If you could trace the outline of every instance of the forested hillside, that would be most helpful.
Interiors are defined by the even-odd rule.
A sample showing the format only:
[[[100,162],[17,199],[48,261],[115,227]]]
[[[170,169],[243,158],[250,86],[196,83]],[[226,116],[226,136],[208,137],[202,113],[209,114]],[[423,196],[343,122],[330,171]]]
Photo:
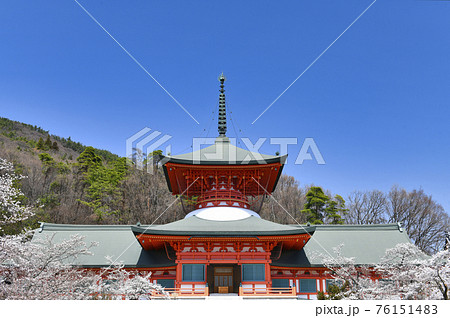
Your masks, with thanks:
[[[0,118],[0,157],[13,163],[16,173],[24,176],[17,185],[24,194],[22,202],[35,208],[36,215],[24,224],[18,224],[5,230],[12,233],[23,226],[38,227],[38,221],[58,223],[85,224],[141,224],[165,223],[181,219],[192,207],[192,201],[187,201],[183,204],[169,193],[161,168],[153,174],[138,169],[126,159],[106,151],[86,146],[67,138],[52,135],[42,128],[9,120],[5,118]],[[421,189],[408,191],[396,185],[387,193],[378,190],[366,191],[356,190],[345,199],[329,190],[311,185],[300,186],[299,182],[291,176],[283,175],[280,179],[276,190],[271,198],[262,198],[264,204],[261,207],[261,199],[254,202],[253,208],[265,219],[279,223],[350,224],[401,223],[415,244],[428,253],[441,249],[444,243],[445,232],[450,230],[449,216],[440,205]]]
[[[0,118],[0,157],[12,162],[17,173],[27,177],[20,180],[20,187],[25,195],[24,204],[35,206],[37,215],[31,220],[36,227],[38,221],[79,224],[119,224],[152,223],[158,214],[165,210],[173,198],[167,188],[163,175],[159,173],[152,175],[136,169],[126,163],[125,159],[107,151],[85,146],[72,140],[52,135],[42,128]],[[158,224],[182,218],[181,210],[178,204],[174,204],[157,220]]]

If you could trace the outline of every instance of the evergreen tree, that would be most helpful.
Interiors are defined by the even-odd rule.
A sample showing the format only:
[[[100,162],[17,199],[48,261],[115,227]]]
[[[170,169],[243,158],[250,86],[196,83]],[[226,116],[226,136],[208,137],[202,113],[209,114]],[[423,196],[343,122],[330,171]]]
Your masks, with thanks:
[[[56,141],[54,141],[52,145],[51,149],[58,151],[59,149],[58,145]]]
[[[38,150],[45,150],[45,145],[43,140],[42,137],[40,137],[36,147],[37,147]]]
[[[50,166],[55,164],[55,160],[47,153],[40,153],[39,156],[39,158],[44,165]]]
[[[327,294],[326,294],[322,291],[318,291],[318,300],[339,300],[343,298],[343,293],[347,291],[349,287],[349,283],[347,281],[342,284],[334,283],[330,284],[327,288]]]
[[[128,167],[126,158],[121,158],[108,165],[103,163],[100,157],[96,154],[94,147],[88,147],[77,159],[80,170],[83,174],[83,179],[86,185],[85,190],[86,200],[80,200],[81,203],[91,208],[96,216],[98,222],[101,222],[105,216],[120,212],[113,208],[121,197],[121,190],[119,186],[124,179],[128,171]]]
[[[43,173],[45,174],[46,178],[50,175],[54,168],[56,164],[55,160],[47,153],[44,152],[39,154],[39,159],[41,160],[43,169]]]
[[[77,160],[77,164],[81,171],[85,173],[87,173],[89,169],[102,165],[102,159],[95,153],[95,149],[93,147],[89,146],[84,150],[76,160]]]
[[[311,187],[306,196],[307,201],[304,208],[301,212],[307,214],[307,221],[312,224],[323,224],[324,222],[325,212],[326,206],[329,200],[329,198],[323,191],[321,187]]]
[[[339,195],[337,195],[333,198],[328,197],[323,191],[321,187],[311,187],[306,196],[307,201],[305,205],[305,209],[300,212],[307,214],[307,221],[313,224],[345,224],[341,216],[348,211],[345,207],[345,200]]]
[[[45,150],[51,149],[52,145],[52,143],[49,135],[47,135],[47,138],[45,142],[45,148],[46,148]]]
[[[336,195],[334,198],[329,200],[327,206],[325,210],[326,216],[328,219],[330,224],[344,224],[344,220],[343,220],[341,215],[345,215],[347,213],[348,209],[346,209],[345,205],[345,201],[340,195]]]
[[[161,158],[162,153],[163,154],[162,150],[156,150],[146,157],[145,164],[148,164],[150,161],[153,165],[157,165],[159,162]]]

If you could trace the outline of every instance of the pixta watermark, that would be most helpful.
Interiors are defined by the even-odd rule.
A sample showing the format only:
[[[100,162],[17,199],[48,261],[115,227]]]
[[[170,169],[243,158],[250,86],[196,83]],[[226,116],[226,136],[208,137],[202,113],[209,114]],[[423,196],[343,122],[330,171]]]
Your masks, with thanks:
[[[253,142],[250,138],[244,137],[239,139],[228,137],[206,138],[192,138],[192,152],[173,156],[172,157],[170,140],[173,139],[171,135],[145,127],[126,140],[126,155],[130,160],[138,169],[146,169],[148,173],[153,173],[155,165],[167,163],[170,159],[189,164],[214,164],[223,165],[232,164],[236,165],[253,164],[263,164],[278,161],[284,164],[288,164],[288,157],[295,158],[294,165],[301,165],[306,161],[314,161],[320,165],[326,164],[321,152],[314,138],[305,138],[302,140],[295,137],[262,137]],[[278,151],[272,155],[264,154],[260,149],[267,143],[277,146]],[[296,146],[302,144],[299,150]]]

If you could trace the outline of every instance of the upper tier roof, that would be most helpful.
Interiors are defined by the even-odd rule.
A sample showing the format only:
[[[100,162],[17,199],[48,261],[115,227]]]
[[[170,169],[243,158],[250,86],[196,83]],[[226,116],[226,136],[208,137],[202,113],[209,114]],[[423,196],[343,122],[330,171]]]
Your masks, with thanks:
[[[193,165],[255,165],[273,163],[279,163],[284,164],[288,155],[276,156],[266,155],[250,151],[237,147],[231,143],[228,137],[217,137],[214,144],[208,147],[189,153],[172,156],[161,156],[161,161],[165,163],[168,162],[173,163]]]

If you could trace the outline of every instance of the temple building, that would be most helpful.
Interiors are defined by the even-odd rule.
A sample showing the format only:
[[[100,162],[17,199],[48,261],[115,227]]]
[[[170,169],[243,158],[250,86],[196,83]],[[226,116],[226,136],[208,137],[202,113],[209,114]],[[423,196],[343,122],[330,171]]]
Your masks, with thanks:
[[[225,78],[222,74],[219,78],[220,83],[218,135],[213,145],[186,154],[160,157],[168,187],[173,195],[191,198],[195,201],[195,209],[186,215],[184,219],[161,225],[68,225],[43,223],[35,233],[34,240],[43,235],[53,235],[56,240],[64,240],[75,234],[82,234],[87,242],[99,242],[92,250],[93,255],[82,256],[74,261],[73,265],[85,268],[97,269],[109,266],[106,256],[121,262],[127,269],[152,273],[152,280],[179,297],[206,297],[212,294],[232,294],[244,297],[273,297],[315,299],[318,291],[324,291],[333,280],[320,260],[341,243],[343,256],[354,257],[357,264],[371,265],[379,262],[387,249],[410,241],[406,233],[399,224],[376,225],[323,225],[279,224],[260,218],[254,205],[262,204],[262,198],[272,194],[281,175],[286,157],[259,154],[234,146],[226,136],[227,128],[224,84]]]

